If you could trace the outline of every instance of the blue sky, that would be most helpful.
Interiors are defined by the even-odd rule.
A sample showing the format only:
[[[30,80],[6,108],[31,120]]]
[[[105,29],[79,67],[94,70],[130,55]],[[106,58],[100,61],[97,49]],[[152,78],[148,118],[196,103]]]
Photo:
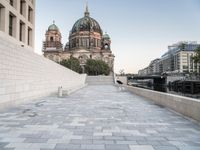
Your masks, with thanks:
[[[180,41],[200,41],[200,0],[88,0],[90,16],[98,21],[103,31],[108,33],[110,35],[112,42],[111,48],[115,56],[115,72],[118,73],[120,69],[124,69],[126,73],[137,73],[138,70],[147,66],[152,59],[158,58],[167,51],[167,46]],[[42,54],[42,42],[45,38],[45,33],[49,25],[55,20],[56,24],[60,29],[62,36],[62,43],[65,45],[68,40],[69,32],[76,21],[84,15],[85,4],[86,0],[36,0],[36,38],[35,42],[36,46],[36,53]]]

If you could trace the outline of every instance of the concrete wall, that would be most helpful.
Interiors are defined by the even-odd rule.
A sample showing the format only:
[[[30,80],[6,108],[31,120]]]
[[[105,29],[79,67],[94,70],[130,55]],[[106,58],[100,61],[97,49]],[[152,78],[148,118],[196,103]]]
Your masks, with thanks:
[[[126,86],[127,89],[132,92],[136,94],[147,98],[155,102],[156,104],[171,108],[172,109],[184,115],[192,118],[196,120],[200,121],[200,100],[195,99],[171,94],[154,91],[145,89],[128,86]]]
[[[85,84],[86,75],[81,75],[74,72],[52,61],[45,58],[17,45],[13,44],[4,38],[0,37],[0,108],[4,107],[19,103],[25,101],[34,99],[39,97],[46,96],[52,93],[57,92],[58,86],[62,86],[64,90],[67,89],[72,92],[73,90],[79,88]]]

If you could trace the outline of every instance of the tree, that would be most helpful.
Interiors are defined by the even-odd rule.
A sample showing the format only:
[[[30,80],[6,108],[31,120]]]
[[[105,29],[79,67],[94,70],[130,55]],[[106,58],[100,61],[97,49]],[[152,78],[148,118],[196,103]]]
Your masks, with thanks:
[[[76,58],[72,57],[69,59],[67,59],[60,62],[60,64],[76,72],[81,73],[82,72],[82,68],[81,68],[79,60]]]
[[[196,54],[193,58],[194,62],[196,63],[200,63],[200,45],[196,50]]]
[[[101,60],[88,59],[85,66],[85,70],[88,75],[109,75],[110,71],[110,67],[105,62]]]
[[[196,55],[194,56],[193,57],[194,62],[196,63],[200,63],[200,45],[196,50]],[[200,71],[200,68],[196,69]],[[197,70],[197,72],[198,72],[198,71]]]
[[[119,72],[121,76],[125,75],[124,69],[120,69]]]

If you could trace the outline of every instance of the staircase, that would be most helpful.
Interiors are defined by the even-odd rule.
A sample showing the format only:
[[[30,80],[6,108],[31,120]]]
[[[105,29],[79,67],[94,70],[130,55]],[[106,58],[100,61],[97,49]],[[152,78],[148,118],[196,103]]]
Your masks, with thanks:
[[[90,85],[110,85],[114,84],[114,77],[112,76],[87,76],[86,81],[87,84]]]

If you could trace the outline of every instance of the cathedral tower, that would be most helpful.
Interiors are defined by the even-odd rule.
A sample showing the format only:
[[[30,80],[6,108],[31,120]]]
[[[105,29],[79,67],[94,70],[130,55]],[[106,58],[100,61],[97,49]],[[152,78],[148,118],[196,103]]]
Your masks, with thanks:
[[[54,21],[53,20],[53,24],[49,26],[47,31],[46,32],[45,36],[46,38],[44,42],[43,43],[43,52],[50,51],[62,51],[63,49],[61,41],[61,34],[58,27],[56,26]]]

